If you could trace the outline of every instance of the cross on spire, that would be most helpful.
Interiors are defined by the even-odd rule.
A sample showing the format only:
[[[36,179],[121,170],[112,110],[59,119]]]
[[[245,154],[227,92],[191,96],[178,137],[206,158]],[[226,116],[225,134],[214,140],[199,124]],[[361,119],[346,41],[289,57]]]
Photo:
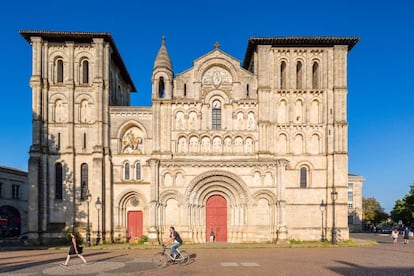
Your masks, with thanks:
[[[220,44],[216,41],[214,45],[215,49],[218,49],[220,46]]]

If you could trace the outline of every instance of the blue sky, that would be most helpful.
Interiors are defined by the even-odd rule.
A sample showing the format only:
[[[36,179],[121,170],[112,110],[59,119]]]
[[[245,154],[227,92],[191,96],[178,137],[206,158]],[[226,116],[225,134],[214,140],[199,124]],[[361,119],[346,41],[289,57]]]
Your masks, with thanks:
[[[0,11],[0,29],[2,36],[0,47],[1,58],[0,75],[2,99],[0,103],[0,165],[27,170],[28,151],[31,144],[31,91],[29,84],[31,69],[31,46],[19,35],[18,30],[38,30],[110,32],[139,92],[132,95],[132,105],[150,105],[151,73],[155,56],[160,46],[162,34],[166,36],[167,47],[176,73],[182,72],[192,66],[193,60],[212,50],[214,42],[219,41],[222,50],[237,58],[242,62],[249,37],[268,36],[356,36],[362,38],[349,54],[348,69],[349,172],[366,177],[363,191],[364,197],[375,197],[388,212],[392,209],[396,200],[405,195],[414,179],[414,114],[413,101],[414,57],[412,53],[414,42],[414,1],[332,1],[296,1],[260,0],[245,2],[239,0],[221,1],[87,1],[33,1],[26,0],[4,2]]]

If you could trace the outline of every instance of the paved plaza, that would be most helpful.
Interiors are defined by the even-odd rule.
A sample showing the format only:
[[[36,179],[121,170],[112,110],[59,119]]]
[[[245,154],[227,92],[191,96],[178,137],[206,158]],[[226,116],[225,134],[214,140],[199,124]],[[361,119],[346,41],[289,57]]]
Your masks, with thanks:
[[[183,246],[192,256],[191,262],[184,266],[174,264],[162,269],[156,268],[151,261],[151,256],[160,249],[138,249],[134,246],[130,249],[119,249],[108,247],[90,249],[86,247],[84,256],[90,264],[83,264],[78,257],[72,258],[68,266],[64,268],[58,265],[64,261],[68,248],[53,249],[19,250],[0,250],[0,275],[238,275],[368,275],[414,275],[414,241],[408,245],[404,245],[401,237],[399,244],[392,244],[388,235],[370,234],[354,234],[353,238],[377,240],[379,245],[373,246],[325,248],[244,248],[240,245],[230,245],[216,244],[200,246]]]

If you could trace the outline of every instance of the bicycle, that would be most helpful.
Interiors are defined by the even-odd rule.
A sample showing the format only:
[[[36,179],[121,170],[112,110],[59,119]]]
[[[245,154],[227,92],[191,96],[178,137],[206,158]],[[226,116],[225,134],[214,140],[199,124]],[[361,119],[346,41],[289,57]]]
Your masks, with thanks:
[[[185,265],[189,263],[190,259],[190,255],[185,251],[181,251],[178,249],[176,249],[178,253],[178,254],[175,259],[172,257],[167,249],[171,249],[167,247],[163,244],[162,243],[162,248],[163,248],[162,252],[155,253],[152,258],[152,263],[158,267],[164,267],[171,263],[177,263],[181,265]]]

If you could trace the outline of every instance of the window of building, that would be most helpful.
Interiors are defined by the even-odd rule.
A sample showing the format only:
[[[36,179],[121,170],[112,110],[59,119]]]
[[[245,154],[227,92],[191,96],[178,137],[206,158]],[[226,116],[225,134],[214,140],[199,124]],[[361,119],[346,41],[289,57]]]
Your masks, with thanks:
[[[246,97],[249,98],[250,94],[249,88],[249,84],[247,84],[246,87]]]
[[[15,184],[13,184],[12,187],[12,199],[19,199],[20,197],[20,186]]]
[[[302,167],[301,169],[300,167],[300,188],[306,188],[307,186],[307,169],[306,167]]]
[[[348,208],[353,208],[353,185],[354,184],[350,183],[348,185]]]
[[[212,129],[219,130],[217,129],[221,129],[221,102],[217,100],[216,99],[213,103],[212,116]]]
[[[302,62],[300,61],[297,62],[296,71],[296,88],[298,89],[302,89],[302,74],[303,76],[302,69]]]
[[[280,67],[280,89],[286,89],[286,62],[284,61],[282,61]]]
[[[354,224],[354,218],[351,214],[349,217],[348,215],[348,224],[351,225],[349,224]]]
[[[3,187],[3,183],[0,183],[0,198],[4,197],[3,196],[2,193],[3,193],[2,189]]]
[[[83,60],[82,63],[82,83],[85,84],[89,83],[89,64],[88,60]]]
[[[187,87],[185,83],[184,85],[184,97],[188,96],[187,95]]]
[[[56,146],[58,150],[60,150],[61,142],[61,135],[62,134],[58,133],[57,138],[57,145]]]
[[[63,171],[62,164],[60,163],[56,163],[55,166],[55,199],[62,199],[63,193]]]
[[[319,64],[316,62],[314,62],[312,68],[312,89],[318,89],[319,87]]]
[[[125,180],[129,180],[130,178],[130,166],[128,162],[124,164],[124,178]]]
[[[141,180],[141,165],[138,161],[135,165],[135,179],[137,180]]]
[[[59,83],[63,83],[64,71],[63,60],[59,59],[56,62],[56,82]]]
[[[86,163],[82,163],[84,164],[81,164],[81,200],[83,200],[87,199],[88,195],[88,166]]]
[[[164,78],[162,77],[160,77],[159,82],[158,88],[159,96],[160,98],[164,98],[165,96],[165,89]]]
[[[87,136],[85,132],[83,135],[83,149],[86,149],[86,144],[87,138],[86,140]]]

